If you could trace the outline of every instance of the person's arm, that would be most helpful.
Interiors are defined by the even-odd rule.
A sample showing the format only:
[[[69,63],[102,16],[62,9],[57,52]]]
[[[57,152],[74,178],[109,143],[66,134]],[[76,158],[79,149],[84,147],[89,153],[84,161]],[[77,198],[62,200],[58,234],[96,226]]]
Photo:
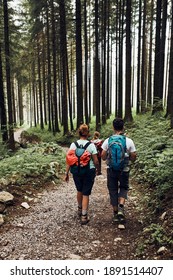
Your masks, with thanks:
[[[106,150],[102,150],[101,156],[102,160],[106,160],[107,158],[107,151]]]
[[[101,147],[102,149],[101,157],[103,161],[104,159],[104,162],[107,158],[108,143],[108,140],[107,138],[104,142],[103,140],[103,143]]]
[[[129,156],[129,160],[133,162],[136,160],[137,154],[134,142],[133,141],[133,140],[127,137],[126,140],[127,148]]]
[[[64,180],[67,182],[69,182],[69,174],[70,166],[68,165],[66,165],[66,171]]]
[[[137,155],[136,150],[135,152],[131,152],[129,155],[129,161],[130,159],[133,163],[136,159]]]
[[[97,154],[92,154],[92,159],[94,164],[97,170],[99,167],[99,163],[98,159]]]

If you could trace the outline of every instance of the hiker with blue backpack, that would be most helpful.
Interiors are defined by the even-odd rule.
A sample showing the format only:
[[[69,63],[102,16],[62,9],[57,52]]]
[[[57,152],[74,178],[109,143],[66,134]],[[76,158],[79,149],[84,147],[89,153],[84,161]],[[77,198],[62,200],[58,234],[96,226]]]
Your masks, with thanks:
[[[125,224],[125,214],[124,209],[125,201],[127,197],[129,186],[129,176],[130,168],[129,161],[136,161],[136,149],[133,140],[128,137],[124,134],[124,122],[121,118],[117,118],[113,120],[113,124],[114,134],[105,140],[102,145],[102,159],[107,161],[107,185],[109,193],[110,198],[110,202],[112,206],[113,210],[113,223],[120,223]]]
[[[81,225],[86,225],[89,221],[88,211],[89,203],[89,197],[91,194],[96,174],[96,170],[99,166],[97,155],[97,150],[94,144],[88,141],[89,133],[89,128],[87,124],[82,124],[79,128],[79,140],[71,144],[66,156],[66,170],[65,181],[68,182],[69,180],[69,173],[71,171],[73,178],[77,191],[78,215],[81,220]]]

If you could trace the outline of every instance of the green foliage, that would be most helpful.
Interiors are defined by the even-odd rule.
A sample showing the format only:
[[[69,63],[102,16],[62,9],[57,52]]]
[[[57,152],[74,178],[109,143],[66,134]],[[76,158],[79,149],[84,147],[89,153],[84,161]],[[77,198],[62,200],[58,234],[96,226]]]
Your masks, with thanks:
[[[1,159],[7,155],[7,149],[6,145],[0,142],[0,157]]]
[[[172,236],[169,236],[163,226],[158,223],[151,223],[151,224],[143,229],[143,233],[144,238],[141,239],[138,243],[136,249],[136,254],[139,256],[141,256],[146,253],[149,249],[149,245],[152,246],[157,246],[157,247],[169,245],[171,247],[173,243],[172,240]]]
[[[32,146],[31,144],[27,149],[21,149],[14,155],[10,157],[4,159],[0,161],[0,178],[1,183],[5,182],[22,184],[26,179],[26,177],[34,177],[43,176],[45,180],[53,177],[52,174],[55,177],[61,176],[61,175],[65,170],[65,154],[63,150],[57,144],[53,143],[44,143]],[[53,169],[50,165],[51,162],[56,162],[58,167],[57,173]]]
[[[146,243],[158,245],[156,246],[162,246],[168,243],[170,243],[171,245],[170,238],[168,238],[165,231],[161,225],[159,224],[152,223],[150,226],[144,229],[145,234],[148,234],[148,240],[147,238]]]
[[[40,129],[40,127],[32,127],[28,129],[27,128],[27,132],[30,134],[28,135],[32,135],[33,134],[38,136],[41,140],[41,141],[46,143],[53,142],[55,143],[56,141],[56,135],[54,136],[51,130],[50,132],[47,128],[46,126],[44,130]]]
[[[42,141],[48,143],[50,142],[57,143],[57,144],[69,146],[72,142],[77,140],[78,139],[78,135],[76,131],[69,132],[67,135],[63,135],[63,133],[62,131],[53,135],[52,131],[49,131],[46,126],[44,130],[40,129],[40,127],[32,127],[27,130],[30,136],[31,135],[33,134],[38,136],[41,140]]]
[[[164,245],[164,244],[166,240],[164,240],[165,234],[163,229],[161,225],[157,224],[151,224],[149,228],[149,230],[151,234],[150,239],[150,243],[156,243],[154,244],[161,246],[159,245]]]
[[[173,133],[170,129],[170,122],[161,116],[160,117],[152,116],[147,114],[140,116],[136,117],[135,122],[135,127],[130,130],[129,134],[133,139],[135,143],[137,149],[138,157],[134,165],[135,167],[134,172],[136,177],[140,183],[146,183],[152,187],[154,187],[154,192],[158,199],[166,193],[172,187],[173,175],[172,171],[173,161]]]
[[[143,255],[146,248],[146,244],[143,242],[139,243],[138,244],[136,250],[136,255],[138,256],[142,256]]]

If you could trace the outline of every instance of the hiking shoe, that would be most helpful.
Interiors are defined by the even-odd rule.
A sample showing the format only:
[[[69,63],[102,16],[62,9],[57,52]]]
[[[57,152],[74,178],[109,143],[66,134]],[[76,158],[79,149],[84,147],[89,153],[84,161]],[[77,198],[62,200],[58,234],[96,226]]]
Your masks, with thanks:
[[[89,218],[87,214],[83,215],[81,215],[81,225],[85,225],[89,222]]]
[[[126,222],[124,211],[124,208],[120,207],[118,207],[118,212],[119,224],[125,224]]]
[[[118,223],[119,222],[119,218],[118,213],[115,213],[113,214],[112,223]]]
[[[77,206],[79,207],[78,208],[77,212],[79,217],[81,217],[82,213],[82,207]]]
[[[118,209],[118,213],[117,216],[118,214],[119,219],[125,219],[124,208],[119,206]]]

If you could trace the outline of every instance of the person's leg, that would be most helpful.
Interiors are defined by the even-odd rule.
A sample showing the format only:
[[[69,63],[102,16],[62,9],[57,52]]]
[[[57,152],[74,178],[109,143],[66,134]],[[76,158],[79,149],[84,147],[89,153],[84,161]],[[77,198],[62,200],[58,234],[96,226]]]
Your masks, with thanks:
[[[83,193],[82,205],[82,209],[81,224],[83,225],[88,223],[89,221],[88,213],[89,203],[89,197],[91,193],[94,182],[95,177],[96,173],[95,169],[90,169],[88,173],[84,176],[83,186],[82,195]]]
[[[89,196],[85,195],[83,195],[82,204],[82,215],[86,215],[88,211],[89,201]]]
[[[123,197],[119,197],[119,204],[124,205],[125,203],[125,198]]]
[[[125,219],[124,209],[125,201],[126,201],[129,187],[129,172],[122,172],[121,176],[120,177],[120,187],[119,198],[118,211],[118,215],[123,218]]]
[[[88,223],[89,221],[88,213],[89,201],[89,195],[83,195],[82,203],[82,207],[81,220],[81,224],[84,225]]]
[[[82,201],[83,195],[81,191],[77,191],[77,198],[78,206],[81,207],[82,207]]]
[[[82,207],[83,195],[81,191],[77,191],[77,196],[78,210],[78,215],[81,216],[82,214]]]
[[[77,200],[78,208],[77,213],[78,211],[78,216],[81,216],[82,214],[82,201],[83,197],[82,190],[82,184],[83,186],[82,178],[76,175],[73,175],[73,179],[77,190]]]
[[[101,157],[98,157],[99,165],[97,175],[101,175],[102,174],[101,171]]]
[[[118,211],[118,174],[117,172],[110,169],[107,169],[107,185],[109,193],[110,199],[110,204],[112,205],[113,211],[113,222],[117,222],[118,221],[117,217]]]

